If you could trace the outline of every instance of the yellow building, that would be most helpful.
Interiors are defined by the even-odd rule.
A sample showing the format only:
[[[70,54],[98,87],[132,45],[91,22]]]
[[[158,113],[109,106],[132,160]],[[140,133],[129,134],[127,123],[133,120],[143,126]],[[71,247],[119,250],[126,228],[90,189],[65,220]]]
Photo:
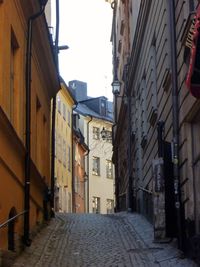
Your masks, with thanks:
[[[9,250],[14,251],[18,251],[22,238],[26,245],[30,245],[30,239],[32,234],[47,216],[48,206],[48,190],[50,187],[50,130],[51,110],[50,100],[56,94],[59,89],[59,82],[53,56],[52,46],[50,42],[49,34],[45,18],[43,14],[34,19],[33,15],[43,10],[38,1],[32,0],[28,1],[11,0],[13,1],[0,1],[0,110],[0,221],[0,252]],[[32,39],[28,28],[28,21],[32,23]],[[32,45],[32,51],[26,49],[28,39]],[[6,220],[11,219],[16,216],[16,219],[9,222]],[[29,66],[30,74],[27,70],[27,64]]]
[[[75,102],[67,86],[63,80],[61,82],[61,90],[57,93],[56,114],[56,126],[55,143],[56,141],[55,148],[55,211],[66,212],[72,212],[72,175],[73,171],[72,166],[72,108]]]

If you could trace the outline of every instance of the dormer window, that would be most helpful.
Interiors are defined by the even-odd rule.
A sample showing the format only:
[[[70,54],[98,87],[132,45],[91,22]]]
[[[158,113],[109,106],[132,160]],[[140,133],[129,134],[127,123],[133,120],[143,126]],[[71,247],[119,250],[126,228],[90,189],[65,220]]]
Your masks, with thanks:
[[[100,109],[100,113],[102,116],[106,116],[106,101],[107,100],[101,99]]]

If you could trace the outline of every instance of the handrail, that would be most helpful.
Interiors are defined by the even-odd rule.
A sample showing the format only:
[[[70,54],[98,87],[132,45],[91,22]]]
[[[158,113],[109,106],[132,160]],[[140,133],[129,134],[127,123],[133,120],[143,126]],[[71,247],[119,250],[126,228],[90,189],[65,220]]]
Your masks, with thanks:
[[[0,229],[7,225],[8,223],[14,220],[18,217],[26,213],[27,212],[29,211],[26,210],[22,212],[9,219],[5,222],[1,224],[0,225]]]

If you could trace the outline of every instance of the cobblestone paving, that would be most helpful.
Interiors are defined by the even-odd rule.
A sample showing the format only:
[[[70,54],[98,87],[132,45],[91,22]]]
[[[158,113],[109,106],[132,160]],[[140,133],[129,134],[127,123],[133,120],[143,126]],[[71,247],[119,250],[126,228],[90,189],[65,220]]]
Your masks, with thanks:
[[[159,244],[153,243],[153,228],[143,217],[137,214],[120,213],[111,215],[87,214],[56,214],[56,218],[52,220],[48,226],[35,238],[31,246],[25,250],[21,256],[17,258],[12,267],[103,267],[147,267],[156,266],[167,267],[171,266],[182,267],[194,267],[198,265],[188,259],[181,259],[179,251],[171,243],[167,244]]]

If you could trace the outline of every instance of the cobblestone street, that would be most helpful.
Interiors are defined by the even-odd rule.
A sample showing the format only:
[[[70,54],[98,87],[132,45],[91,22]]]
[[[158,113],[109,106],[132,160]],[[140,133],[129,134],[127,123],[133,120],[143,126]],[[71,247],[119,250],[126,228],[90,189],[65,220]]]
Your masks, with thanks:
[[[188,259],[180,259],[181,254],[172,243],[162,244],[153,243],[153,228],[143,217],[137,214],[120,213],[111,215],[87,214],[56,214],[56,218],[51,221],[49,225],[38,234],[32,243],[31,247],[27,248],[16,260],[13,267],[30,267],[34,266],[39,267],[124,267],[134,266],[136,267],[145,266],[174,266],[187,267],[198,266]]]

